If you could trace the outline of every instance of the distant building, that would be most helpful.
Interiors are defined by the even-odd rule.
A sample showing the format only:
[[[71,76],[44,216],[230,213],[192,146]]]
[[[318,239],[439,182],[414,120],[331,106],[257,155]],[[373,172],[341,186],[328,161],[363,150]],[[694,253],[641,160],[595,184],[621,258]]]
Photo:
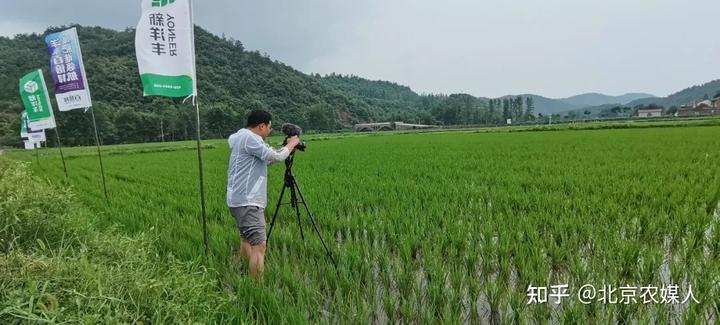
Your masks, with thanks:
[[[687,105],[683,105],[678,109],[677,116],[701,116],[716,115],[720,115],[720,97],[716,97],[711,100],[705,100],[698,102],[694,102]]]
[[[658,117],[662,116],[662,109],[658,108],[656,109],[639,109],[637,114],[639,118],[647,118]]]
[[[366,131],[381,131],[400,130],[423,129],[433,128],[438,126],[430,125],[410,124],[402,122],[381,122],[379,123],[371,123],[355,124],[354,127],[355,131],[363,132]]]
[[[712,108],[713,104],[711,100],[705,100],[698,102],[695,106],[695,108]]]
[[[716,97],[711,100],[712,105],[711,106],[716,109],[720,109],[720,97]]]

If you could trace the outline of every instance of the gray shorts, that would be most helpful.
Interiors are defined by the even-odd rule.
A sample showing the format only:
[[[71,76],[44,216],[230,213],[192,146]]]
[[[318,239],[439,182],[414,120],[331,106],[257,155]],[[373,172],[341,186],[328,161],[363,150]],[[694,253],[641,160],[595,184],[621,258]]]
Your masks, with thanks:
[[[258,245],[267,240],[265,226],[264,209],[256,206],[244,206],[240,207],[229,207],[230,211],[234,218],[241,237],[249,242],[253,246]]]

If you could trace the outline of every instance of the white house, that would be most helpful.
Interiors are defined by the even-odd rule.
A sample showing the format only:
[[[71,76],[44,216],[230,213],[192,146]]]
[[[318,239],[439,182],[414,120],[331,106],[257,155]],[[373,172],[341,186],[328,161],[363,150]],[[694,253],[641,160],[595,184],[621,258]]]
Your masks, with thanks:
[[[662,109],[656,108],[658,109],[639,109],[638,112],[638,117],[641,118],[645,118],[658,117],[662,116]]]

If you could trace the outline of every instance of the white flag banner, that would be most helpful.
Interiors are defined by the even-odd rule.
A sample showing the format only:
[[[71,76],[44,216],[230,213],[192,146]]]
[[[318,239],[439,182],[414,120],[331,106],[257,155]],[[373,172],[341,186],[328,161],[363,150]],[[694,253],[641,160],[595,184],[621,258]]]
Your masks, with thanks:
[[[142,0],[142,14],[136,29],[135,45],[139,71],[145,96],[186,97],[197,95],[196,86],[193,20],[192,15],[192,6],[190,0]]]
[[[27,112],[23,111],[21,118],[21,128],[20,135],[21,133],[21,138],[24,142],[35,143],[46,141],[45,129],[41,129],[33,130],[29,125],[29,121]]]
[[[34,143],[38,143],[45,142],[46,140],[46,136],[44,128],[43,130],[36,132],[32,132],[28,133],[28,141]]]

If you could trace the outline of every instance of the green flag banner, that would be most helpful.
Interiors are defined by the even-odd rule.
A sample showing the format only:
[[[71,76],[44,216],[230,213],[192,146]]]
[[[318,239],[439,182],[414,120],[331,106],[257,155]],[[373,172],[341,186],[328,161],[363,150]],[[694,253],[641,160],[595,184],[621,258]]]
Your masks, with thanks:
[[[190,0],[142,0],[142,14],[136,29],[135,42],[136,54],[140,76],[145,96],[187,97],[196,95],[196,84],[194,42],[192,11]]]
[[[39,69],[29,73],[22,77],[19,82],[19,87],[20,95],[22,99],[28,119],[28,128],[35,130],[40,130],[54,128],[56,127],[55,121],[50,100],[42,71]]]
[[[29,132],[27,126],[27,122],[28,118],[27,116],[27,112],[23,111],[21,117],[21,136],[22,140],[28,140],[29,138]]]

